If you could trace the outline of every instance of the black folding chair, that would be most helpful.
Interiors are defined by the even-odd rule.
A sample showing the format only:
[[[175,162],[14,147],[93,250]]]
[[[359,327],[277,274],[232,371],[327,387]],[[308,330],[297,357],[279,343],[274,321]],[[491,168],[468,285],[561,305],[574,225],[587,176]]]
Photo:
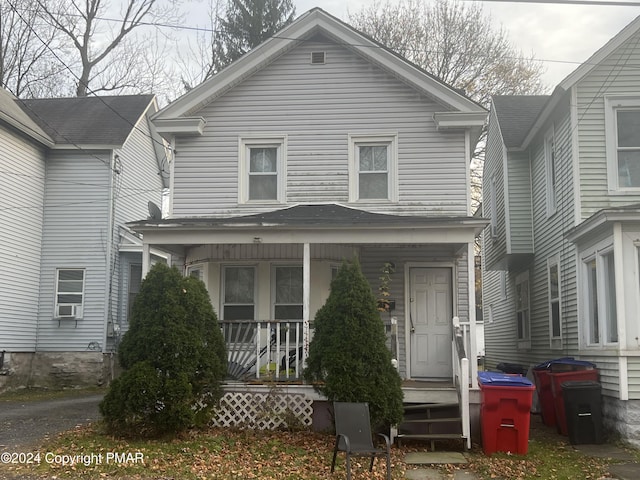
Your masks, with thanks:
[[[333,402],[334,410],[336,434],[336,440],[331,468],[331,472],[334,472],[338,451],[344,451],[346,455],[347,480],[351,480],[351,457],[370,457],[371,461],[369,470],[372,471],[375,458],[385,456],[387,464],[387,480],[391,480],[390,441],[388,435],[378,434],[386,441],[386,448],[376,448],[373,443],[368,403]]]

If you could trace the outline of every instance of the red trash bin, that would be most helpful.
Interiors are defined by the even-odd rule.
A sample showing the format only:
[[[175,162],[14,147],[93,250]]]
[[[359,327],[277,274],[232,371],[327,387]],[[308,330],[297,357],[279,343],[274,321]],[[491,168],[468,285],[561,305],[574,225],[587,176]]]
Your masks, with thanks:
[[[492,372],[479,372],[478,376],[481,392],[481,423],[483,450],[486,455],[490,455],[495,452],[502,452],[520,454],[525,455],[528,450],[528,444],[530,424],[530,415],[534,386],[526,377]]]
[[[543,369],[538,370],[534,369],[533,371],[541,412],[543,423],[548,426],[555,426],[556,424],[555,404],[552,391],[552,384],[549,370]]]
[[[562,383],[570,381],[590,381],[599,382],[599,371],[595,368],[595,364],[584,361],[574,360],[569,363],[565,362],[558,364],[552,364],[550,373],[551,381],[551,387],[553,395],[555,407],[557,430],[563,435],[568,435],[568,430],[563,392]]]
[[[548,426],[557,426],[555,401],[552,390],[551,367],[553,364],[565,361],[572,361],[574,357],[564,357],[559,359],[550,360],[535,366],[533,370],[534,379],[540,405],[541,414],[543,423]]]

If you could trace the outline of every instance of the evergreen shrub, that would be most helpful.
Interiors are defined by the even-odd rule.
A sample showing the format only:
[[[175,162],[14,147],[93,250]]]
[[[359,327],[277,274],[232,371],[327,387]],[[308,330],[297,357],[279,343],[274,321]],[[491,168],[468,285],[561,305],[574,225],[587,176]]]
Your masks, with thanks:
[[[124,371],[112,384],[100,406],[107,427],[114,433],[125,436],[155,436],[168,433],[175,433],[191,427],[204,425],[210,420],[212,411],[222,394],[221,383],[226,373],[226,351],[221,331],[204,284],[194,277],[183,277],[177,269],[161,264],[155,264],[144,280],[134,303],[128,330],[123,337],[118,350],[119,361]]]
[[[376,428],[400,423],[403,412],[403,394],[401,388],[401,378],[392,363],[392,356],[386,345],[386,337],[383,323],[371,287],[361,271],[359,263],[355,260],[343,263],[331,285],[331,292],[324,306],[319,309],[314,319],[314,335],[309,347],[309,356],[304,373],[305,380],[313,383],[316,390],[326,396],[329,401],[368,402],[370,410],[372,425]]]

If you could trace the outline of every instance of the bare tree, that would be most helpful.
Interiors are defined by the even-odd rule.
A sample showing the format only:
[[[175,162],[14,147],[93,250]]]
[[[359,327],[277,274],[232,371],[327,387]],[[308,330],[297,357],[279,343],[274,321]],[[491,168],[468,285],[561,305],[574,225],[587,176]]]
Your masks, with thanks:
[[[40,12],[39,6],[28,0],[7,0],[0,4],[0,85],[10,91],[17,96],[24,97],[45,96],[64,93],[62,77],[65,69],[55,59],[51,52],[60,47],[60,39],[57,31],[42,21],[39,16]]]
[[[78,67],[76,96],[86,96],[89,92],[110,91],[134,91],[153,87],[141,84],[140,69],[134,67],[144,64],[144,58],[150,52],[140,47],[146,45],[144,37],[134,35],[144,27],[159,21],[170,23],[178,23],[179,15],[176,11],[177,0],[125,0],[118,15],[109,14],[109,0],[37,0],[47,22],[65,35],[78,57]]]
[[[455,88],[459,89],[485,107],[489,106],[492,95],[538,94],[546,90],[541,78],[545,67],[532,55],[525,55],[513,45],[502,27],[496,28],[479,3],[465,4],[458,0],[437,0],[433,3],[414,0],[401,0],[397,3],[376,3],[357,12],[349,14],[349,23],[379,42]],[[472,200],[476,207],[481,201],[482,170],[484,155],[484,133],[473,156],[471,178]]]
[[[545,88],[540,80],[545,68],[533,55],[527,56],[511,44],[504,29],[494,27],[489,16],[485,15],[481,4],[464,4],[458,0],[437,0],[433,3],[421,2],[414,0],[402,0],[398,3],[376,3],[348,16],[350,24],[447,83],[462,90],[469,96],[487,107],[493,94],[529,94],[540,93]]]
[[[207,24],[198,31],[195,41],[177,47],[183,54],[178,57],[181,72],[180,77],[183,90],[188,91],[210,77],[220,69],[221,63],[221,19],[225,10],[222,4],[224,0],[209,0]]]

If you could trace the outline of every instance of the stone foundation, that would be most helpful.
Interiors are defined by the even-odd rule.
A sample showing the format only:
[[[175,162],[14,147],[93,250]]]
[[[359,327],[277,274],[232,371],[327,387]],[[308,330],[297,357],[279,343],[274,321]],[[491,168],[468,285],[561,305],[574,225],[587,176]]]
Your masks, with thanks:
[[[52,352],[20,353],[5,353],[3,366],[0,370],[0,391],[30,388],[65,389],[106,385],[114,376],[114,371],[117,363],[114,355],[97,352]]]
[[[640,400],[633,400],[623,401],[609,397],[603,396],[603,421],[606,431],[611,432],[622,440],[636,447],[640,447]]]

